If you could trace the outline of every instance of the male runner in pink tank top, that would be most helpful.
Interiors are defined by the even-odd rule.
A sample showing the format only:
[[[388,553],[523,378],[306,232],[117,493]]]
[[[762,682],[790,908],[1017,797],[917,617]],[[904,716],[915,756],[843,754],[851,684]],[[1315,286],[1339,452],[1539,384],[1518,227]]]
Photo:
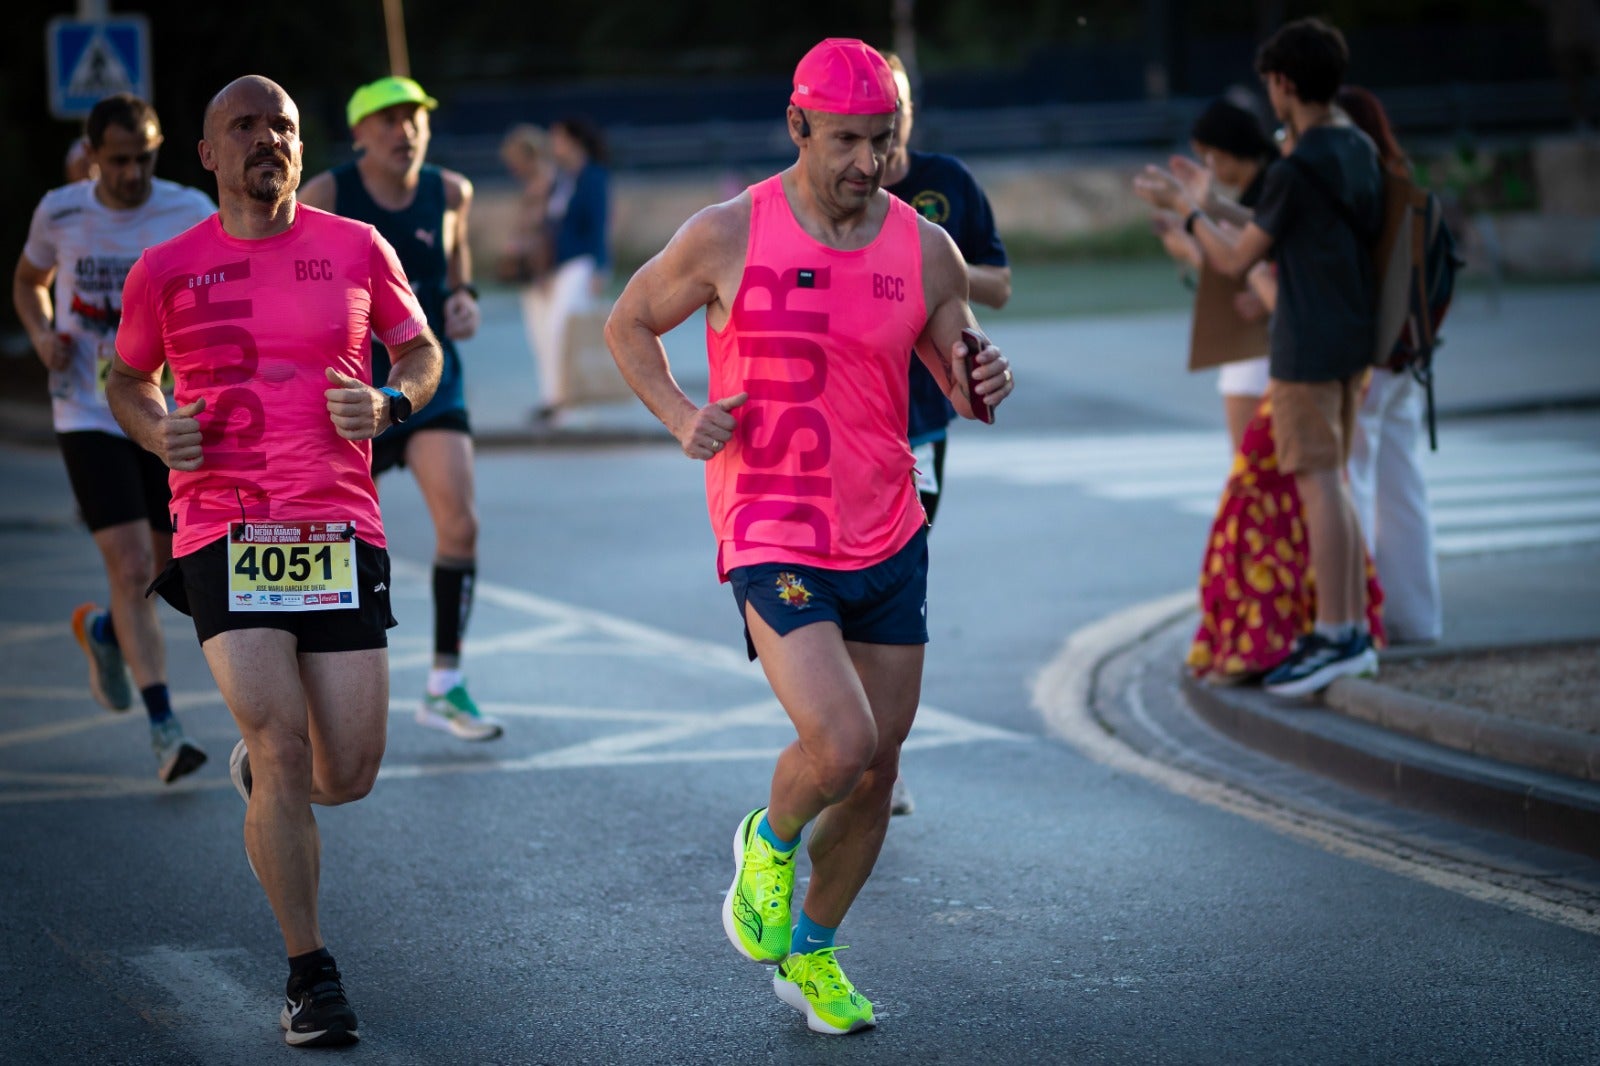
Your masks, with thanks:
[[[245,849],[283,932],[291,972],[279,1021],[288,1043],[299,1046],[353,1043],[359,1030],[317,922],[319,839],[311,805],[353,802],[370,791],[384,750],[388,709],[389,565],[370,465],[370,438],[428,401],[438,382],[443,356],[391,248],[370,226],[296,205],[302,153],[296,106],[280,87],[264,78],[246,76],[225,87],[207,106],[200,159],[218,178],[218,215],[143,254],[126,281],[117,359],[106,392],[113,412],[128,434],[172,468],[175,564],[156,582],[168,601],[192,614],[206,659],[242,734],[229,768],[246,803]],[[394,365],[383,390],[364,384],[371,336],[391,348]],[[163,363],[174,370],[176,409],[169,413],[157,383]]]
[[[948,235],[879,188],[898,110],[895,82],[882,56],[858,40],[829,39],[809,51],[796,70],[787,127],[799,154],[796,164],[727,202],[701,210],[631,279],[607,323],[607,339],[625,379],[692,458],[704,461],[719,577],[732,583],[748,642],[799,735],[779,756],[767,806],[747,814],[734,834],[735,875],[723,907],[723,929],[741,955],[779,964],[773,990],[822,1034],[848,1033],[875,1024],[872,1006],[843,975],[835,958],[834,933],[875,864],[885,834],[900,751],[918,706],[925,642],[926,540],[906,432],[908,363],[913,346],[965,418],[976,404],[998,405],[1014,387],[1005,358],[991,344],[970,353],[959,336],[972,323],[965,266]],[[706,308],[711,403],[698,405],[677,388],[659,337],[702,307]],[[815,819],[808,850],[814,868],[803,906],[790,922],[795,860],[802,829]],[[965,386],[968,361],[975,362],[976,397]]]

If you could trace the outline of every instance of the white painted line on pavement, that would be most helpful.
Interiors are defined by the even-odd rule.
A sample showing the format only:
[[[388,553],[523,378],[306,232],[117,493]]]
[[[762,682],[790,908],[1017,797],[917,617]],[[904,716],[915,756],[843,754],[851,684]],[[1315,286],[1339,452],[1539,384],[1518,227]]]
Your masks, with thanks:
[[[501,702],[480,705],[491,715],[583,723],[624,723],[635,728],[513,758],[496,757],[505,747],[473,748],[473,757],[413,764],[386,762],[379,775],[390,780],[470,773],[511,773],[589,767],[733,760],[772,760],[793,738],[792,726],[769,691],[763,672],[741,652],[495,584],[480,582],[475,589],[479,599],[536,618],[534,626],[467,641],[468,655],[584,652],[703,668],[749,681],[764,694],[755,702],[720,710],[680,711]],[[170,787],[151,779],[115,775],[55,774],[0,770],[0,785],[14,786],[14,791],[0,791],[0,805],[56,800],[99,799],[181,790],[231,787],[228,778],[189,777]],[[977,723],[923,704],[908,747],[912,750],[983,741],[1024,740],[1024,735]],[[135,720],[125,715],[100,714],[0,734],[0,748],[50,739],[108,724]],[[715,744],[710,738],[733,729],[767,729],[772,739],[763,746]],[[432,649],[424,642],[390,658],[390,668],[427,665]],[[420,564],[393,559],[393,571],[407,581],[421,580],[429,572]],[[176,705],[222,704],[220,693],[210,690],[173,699]],[[30,689],[61,699],[84,700],[82,689]],[[390,702],[390,715],[411,715],[416,703],[399,698]],[[697,739],[702,741],[692,749],[666,747]],[[591,639],[596,632],[612,642]]]
[[[1575,524],[1544,527],[1473,531],[1440,531],[1435,535],[1435,552],[1442,557],[1571,545],[1600,542],[1600,524]]]
[[[569,637],[584,631],[584,627],[576,621],[564,621],[557,623],[472,639],[467,650],[476,655],[518,651],[529,652],[545,649]],[[434,653],[430,641],[421,648],[398,655],[391,649],[389,664],[391,670],[429,666],[433,660]]]
[[[170,1030],[176,1041],[193,1053],[197,1061],[213,1064],[254,1066],[269,1046],[269,1032],[278,1033],[276,1014],[281,1002],[274,996],[244,989],[217,961],[221,957],[246,954],[240,949],[217,951],[183,951],[161,946],[146,954],[126,957],[133,966],[168,992],[171,1000],[162,1004],[162,1014],[176,1014],[182,1020]],[[251,1034],[260,1034],[260,1039],[251,1039]]]
[[[1526,500],[1505,504],[1435,503],[1432,509],[1435,523],[1440,526],[1502,526],[1515,524],[1572,522],[1576,520],[1600,518],[1600,498],[1533,502]]]
[[[71,638],[71,625],[54,623],[26,624],[11,625],[0,628],[0,646],[43,639]]]
[[[1194,605],[1194,593],[1185,591],[1127,608],[1072,633],[1055,659],[1034,679],[1033,702],[1053,732],[1096,762],[1145,779],[1179,795],[1234,813],[1328,852],[1480,901],[1600,936],[1600,914],[1552,901],[1537,894],[1538,880],[1495,870],[1495,879],[1473,877],[1471,864],[1452,859],[1453,870],[1439,866],[1439,859],[1388,838],[1273,804],[1236,786],[1195,774],[1142,755],[1118,740],[1094,717],[1092,705],[1095,676],[1103,661],[1184,615]]]

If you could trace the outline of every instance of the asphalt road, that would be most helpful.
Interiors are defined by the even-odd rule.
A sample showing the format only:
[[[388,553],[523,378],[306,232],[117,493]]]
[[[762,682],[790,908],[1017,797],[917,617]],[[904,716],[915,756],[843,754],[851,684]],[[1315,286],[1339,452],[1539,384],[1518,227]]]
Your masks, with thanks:
[[[919,809],[894,825],[877,871],[841,930],[844,966],[880,1013],[876,1031],[837,1041],[815,1036],[771,994],[768,969],[738,957],[717,920],[734,826],[762,797],[788,726],[743,650],[732,598],[715,580],[699,469],[669,446],[487,452],[477,467],[484,539],[467,666],[476,698],[509,722],[503,741],[474,747],[419,728],[410,720],[428,661],[430,524],[404,474],[383,483],[401,626],[392,633],[393,711],[384,773],[368,800],[323,813],[323,927],[362,1022],[363,1042],[343,1057],[372,1063],[1115,1062],[1593,1062],[1600,1054],[1600,946],[1592,934],[1321,846],[1086,757],[1048,733],[1030,689],[1069,633],[1114,611],[1191,586],[1208,517],[1163,496],[1117,497],[1061,469],[1115,466],[1140,450],[1197,449],[1204,428],[1157,411],[1045,390],[992,431],[969,426],[952,447],[949,495],[931,544],[930,645],[922,714],[905,761]],[[92,543],[77,527],[54,453],[4,449],[0,517],[0,979],[0,1062],[255,1063],[290,1060],[274,1022],[285,969],[275,925],[242,856],[242,807],[224,768],[235,733],[183,618],[164,614],[179,713],[213,761],[176,788],[156,783],[139,714],[111,716],[90,703],[65,619],[78,601],[104,597]],[[1534,447],[1594,447],[1596,421],[1501,420],[1483,432]]]

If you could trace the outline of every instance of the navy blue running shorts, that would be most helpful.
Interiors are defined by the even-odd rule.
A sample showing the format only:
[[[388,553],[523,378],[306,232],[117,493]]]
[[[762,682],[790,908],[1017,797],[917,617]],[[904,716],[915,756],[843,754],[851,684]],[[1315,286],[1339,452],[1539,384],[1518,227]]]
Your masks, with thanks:
[[[742,620],[747,602],[779,636],[812,623],[830,621],[838,625],[846,641],[892,645],[927,644],[926,599],[928,560],[926,528],[920,530],[895,555],[873,566],[857,570],[829,569],[790,563],[761,563],[732,569],[727,576]],[[744,633],[750,660],[758,658],[747,625]]]

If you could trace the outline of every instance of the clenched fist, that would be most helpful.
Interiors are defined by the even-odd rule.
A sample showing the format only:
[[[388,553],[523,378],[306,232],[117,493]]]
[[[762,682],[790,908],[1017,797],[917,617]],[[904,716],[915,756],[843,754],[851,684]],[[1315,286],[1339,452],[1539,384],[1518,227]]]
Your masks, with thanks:
[[[329,367],[326,371],[327,380],[336,387],[325,391],[328,412],[338,434],[344,439],[357,441],[370,439],[386,428],[386,414],[388,398],[376,388]]]
[[[202,398],[172,411],[162,418],[159,443],[162,461],[171,469],[188,472],[198,469],[202,464],[202,431],[196,416],[206,408],[206,400]]]

